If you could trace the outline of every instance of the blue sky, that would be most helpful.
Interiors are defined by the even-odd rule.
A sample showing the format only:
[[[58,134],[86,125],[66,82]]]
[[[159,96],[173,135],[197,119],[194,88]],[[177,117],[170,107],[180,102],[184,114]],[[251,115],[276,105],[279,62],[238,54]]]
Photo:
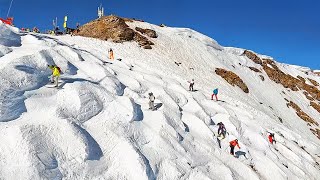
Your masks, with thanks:
[[[96,18],[96,8],[102,3],[105,9],[106,14],[114,14],[125,17],[132,17],[142,19],[151,23],[156,24],[164,23],[169,26],[180,27],[189,27],[209,36],[218,41],[221,45],[245,48],[250,49],[262,54],[270,55],[280,62],[305,66],[315,69],[320,69],[319,57],[320,49],[320,0],[244,0],[240,1],[236,0],[164,0],[74,0],[57,0],[53,1],[43,0],[14,0],[10,15],[15,17],[15,24],[19,27],[29,27],[38,26],[40,30],[51,29],[52,25],[52,20],[57,16],[62,28],[62,19],[64,15],[69,15],[69,27],[75,26],[76,22],[84,23]],[[0,0],[0,16],[5,17],[11,0]]]

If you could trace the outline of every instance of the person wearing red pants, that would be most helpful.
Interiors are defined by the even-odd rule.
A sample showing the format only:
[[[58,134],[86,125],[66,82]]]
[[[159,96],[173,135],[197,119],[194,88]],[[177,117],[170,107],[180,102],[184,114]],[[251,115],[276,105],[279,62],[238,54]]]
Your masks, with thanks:
[[[213,90],[213,93],[211,97],[211,100],[213,100],[214,95],[217,102],[218,101],[218,97],[217,96],[218,92],[218,88],[217,88]]]

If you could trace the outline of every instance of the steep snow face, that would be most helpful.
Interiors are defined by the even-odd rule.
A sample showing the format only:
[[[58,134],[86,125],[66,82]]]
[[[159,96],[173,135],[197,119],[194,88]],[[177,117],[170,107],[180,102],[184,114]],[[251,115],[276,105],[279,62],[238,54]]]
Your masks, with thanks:
[[[189,29],[162,27],[140,22],[133,22],[128,26],[154,29],[158,34],[158,38],[152,40],[155,44],[152,50],[141,49],[136,43],[125,42],[121,44],[74,36],[52,36],[40,34],[18,34],[0,23],[0,38],[5,36],[8,43],[0,45],[0,82],[0,122],[0,179],[187,179],[318,179],[320,175],[320,141],[310,130],[311,126],[301,119],[292,108],[288,108],[286,99],[294,102],[306,113],[320,124],[319,112],[309,106],[309,102],[301,91],[293,92],[270,80],[265,72],[255,63],[243,55],[244,49],[223,47],[208,37]],[[250,93],[244,93],[240,88],[232,86],[214,72],[217,67],[235,72],[248,86]],[[307,75],[304,68],[276,63],[282,71],[296,77],[310,78],[320,84],[320,77],[311,72]],[[49,81],[50,71],[46,64],[57,64],[64,71],[59,81],[59,88],[53,88]],[[225,139],[217,141],[218,122],[223,122],[228,132]],[[155,94],[155,112],[148,109],[148,92]],[[237,138],[241,149],[235,147],[235,156],[230,155],[229,142]],[[219,88],[218,101],[210,100],[213,88]],[[268,132],[275,133],[276,144],[270,144],[267,138]],[[116,60],[108,60],[108,51],[111,47],[114,51]],[[194,92],[188,91],[190,79],[195,79]],[[254,67],[261,70],[260,74],[247,68]],[[14,46],[14,42],[21,43],[21,46]],[[269,57],[260,55],[261,59]],[[265,77],[263,82],[260,76]]]
[[[0,22],[0,45],[7,46],[20,46],[21,44],[21,40],[20,36],[16,33],[18,33],[18,29],[17,28],[9,27],[6,25],[1,21]],[[1,46],[0,48],[1,50]]]

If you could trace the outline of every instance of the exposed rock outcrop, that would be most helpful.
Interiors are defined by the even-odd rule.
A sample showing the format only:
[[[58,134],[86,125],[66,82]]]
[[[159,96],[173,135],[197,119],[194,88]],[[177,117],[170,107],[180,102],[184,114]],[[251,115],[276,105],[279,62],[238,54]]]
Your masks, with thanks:
[[[129,27],[126,23],[127,22],[132,22],[133,20],[126,18],[122,18],[112,15],[110,16],[105,16],[101,18],[97,19],[86,24],[79,28],[79,31],[74,33],[76,35],[87,37],[97,38],[103,40],[112,40],[113,42],[120,43],[128,41],[136,41],[138,44],[146,49],[151,49],[151,45],[155,44],[149,40],[144,36]],[[147,30],[146,31],[147,36],[148,35],[152,35],[151,31]]]
[[[218,67],[215,71],[217,75],[221,76],[223,78],[230,84],[233,86],[237,86],[242,89],[245,93],[249,93],[249,90],[247,86],[240,77],[231,71],[229,71],[219,68]]]
[[[286,74],[279,69],[273,60],[269,59],[262,59],[252,52],[246,50],[243,54],[254,62],[261,65],[263,69],[271,80],[279,84],[282,84],[285,88],[289,88],[293,91],[304,90],[308,93],[306,94],[305,92],[306,98],[310,99],[309,95],[313,98],[319,101],[320,101],[320,90],[315,87],[315,86],[307,84],[305,79],[303,77],[299,76],[296,78],[288,74]]]
[[[314,129],[310,129],[313,133],[313,134],[319,138],[320,140],[320,129],[316,129],[318,128]]]
[[[144,29],[137,27],[134,29],[139,32],[152,38],[157,38],[158,37],[157,33],[153,30],[149,29]]]
[[[314,102],[310,102],[310,106],[311,106],[320,113],[320,105]]]
[[[250,51],[246,50],[245,50],[243,54],[256,63],[262,65],[262,60],[254,53]]]
[[[312,79],[308,78],[309,81],[315,86],[319,86],[319,83],[316,81]]]
[[[312,101],[316,100],[314,98],[310,96],[308,92],[304,91],[303,93],[308,100]]]
[[[260,75],[259,76],[262,81],[266,80],[265,79],[264,76]]]
[[[303,120],[314,125],[319,126],[319,124],[312,118],[307,114],[301,110],[301,109],[298,105],[291,101],[288,103],[287,104],[288,107],[293,107],[291,108],[295,109],[297,115]]]
[[[250,67],[248,68],[255,72],[262,72],[260,70],[254,67]]]

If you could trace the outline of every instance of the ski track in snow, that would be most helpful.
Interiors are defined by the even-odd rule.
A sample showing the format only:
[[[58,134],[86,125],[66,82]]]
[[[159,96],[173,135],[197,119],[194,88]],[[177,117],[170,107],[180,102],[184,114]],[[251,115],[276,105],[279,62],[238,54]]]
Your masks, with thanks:
[[[64,36],[58,37],[31,33],[18,35],[0,24],[0,32],[13,33],[13,37],[0,45],[1,93],[0,110],[1,114],[0,121],[0,179],[146,179],[268,179],[317,179],[320,175],[319,142],[292,112],[274,112],[266,107],[270,106],[283,107],[274,101],[279,95],[269,98],[270,92],[264,92],[264,106],[255,101],[260,91],[265,91],[265,84],[258,88],[248,95],[243,93],[240,89],[230,86],[213,73],[216,67],[232,68],[233,63],[238,67],[237,73],[242,74],[238,61],[249,66],[251,62],[238,55],[241,50],[229,48],[225,50],[213,40],[190,29],[178,28],[162,28],[146,23],[136,22],[129,25],[155,29],[160,37],[152,40],[156,43],[153,50],[144,50],[132,43],[116,44],[88,38]],[[46,87],[50,73],[47,64],[58,64],[64,72],[61,77],[59,89]],[[218,122],[224,122],[229,134],[221,143],[222,149],[219,148],[216,135]],[[235,149],[238,158],[230,156],[228,141],[239,138],[241,149]],[[156,97],[155,104],[157,111],[148,110],[148,92],[153,92]],[[222,101],[211,101],[210,92],[215,87],[219,87]],[[266,139],[268,130],[276,133],[277,144],[271,146]],[[107,50],[110,46],[115,50],[116,60],[121,57],[122,61],[107,59]],[[195,92],[189,92],[187,80],[196,79]],[[277,115],[292,121],[287,121],[285,126],[277,120]],[[252,90],[256,82],[252,82],[248,88]],[[173,61],[178,61],[182,64],[178,67]]]

